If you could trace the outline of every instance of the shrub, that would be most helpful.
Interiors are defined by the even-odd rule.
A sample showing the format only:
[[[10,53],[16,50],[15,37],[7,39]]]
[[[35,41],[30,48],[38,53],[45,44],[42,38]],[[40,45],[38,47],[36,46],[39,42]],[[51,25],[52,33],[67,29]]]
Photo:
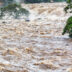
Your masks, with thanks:
[[[10,4],[4,7],[0,8],[0,17],[1,19],[4,15],[5,16],[6,13],[8,13],[8,15],[15,17],[13,18],[18,18],[22,15],[24,15],[28,16],[29,15],[29,11],[21,7],[21,5],[15,4]]]
[[[67,0],[25,0],[25,3],[36,3],[47,2],[62,2]]]
[[[70,17],[69,17],[66,23],[66,26],[64,27],[62,35],[65,35],[63,34],[68,33],[70,35],[68,36],[72,38],[72,16]],[[67,0],[67,5],[64,9],[65,13],[72,13],[72,1],[71,0]]]
[[[25,3],[37,3],[46,2],[50,2],[50,0],[25,0]]]

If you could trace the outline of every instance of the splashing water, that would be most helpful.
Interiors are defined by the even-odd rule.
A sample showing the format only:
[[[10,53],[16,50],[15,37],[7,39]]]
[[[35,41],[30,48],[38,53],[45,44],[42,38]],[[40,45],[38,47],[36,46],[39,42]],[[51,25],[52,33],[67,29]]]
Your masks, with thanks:
[[[72,68],[72,39],[68,38],[68,36],[66,35],[62,36],[62,31],[65,25],[65,23],[67,19],[70,15],[71,14],[66,15],[64,14],[63,9],[64,8],[66,4],[64,3],[43,3],[39,4],[25,4],[21,5],[23,6],[28,9],[29,9],[31,14],[30,13],[29,19],[32,21],[27,22],[23,20],[14,20],[16,19],[8,20],[0,20],[0,72],[71,72]],[[2,61],[3,59],[3,63]]]

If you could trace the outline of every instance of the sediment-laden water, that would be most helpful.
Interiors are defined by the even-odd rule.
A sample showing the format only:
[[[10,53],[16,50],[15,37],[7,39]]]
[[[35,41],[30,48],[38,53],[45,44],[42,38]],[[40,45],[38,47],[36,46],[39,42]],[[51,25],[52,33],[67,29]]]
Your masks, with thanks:
[[[65,14],[63,10],[63,8],[67,5],[64,3],[43,3],[41,4],[22,4],[23,7],[27,8],[30,12],[31,13],[29,17],[30,21],[26,22],[26,21],[22,19],[18,20],[13,19],[9,20],[5,19],[6,20],[0,20],[0,72],[72,72],[72,39],[69,38],[68,35],[66,35],[62,36],[62,31],[65,25],[65,23],[67,19],[70,15],[71,14]]]

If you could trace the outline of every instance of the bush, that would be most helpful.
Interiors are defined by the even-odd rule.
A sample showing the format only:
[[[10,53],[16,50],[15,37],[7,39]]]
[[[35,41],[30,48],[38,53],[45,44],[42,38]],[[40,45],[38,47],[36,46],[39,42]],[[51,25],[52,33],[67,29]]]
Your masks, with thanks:
[[[1,19],[4,15],[5,17],[6,12],[8,15],[15,17],[13,18],[18,18],[22,15],[24,15],[28,16],[29,15],[29,11],[21,7],[21,5],[15,4],[10,4],[4,7],[0,8],[0,17]]]
[[[25,3],[37,3],[46,2],[50,2],[50,0],[25,0]]]
[[[68,36],[72,38],[72,16],[70,17],[69,17],[66,23],[66,26],[64,27],[62,35],[65,35],[63,34],[68,33],[70,35]],[[67,4],[68,4],[64,9],[65,13],[72,13],[72,1],[71,0],[67,0]]]
[[[38,3],[45,2],[43,3],[48,2],[62,2],[67,0],[25,0],[25,3]]]
[[[65,35],[63,34],[67,33],[71,34],[72,28],[72,16],[70,17],[69,17],[66,23],[66,25],[64,29],[62,34]]]

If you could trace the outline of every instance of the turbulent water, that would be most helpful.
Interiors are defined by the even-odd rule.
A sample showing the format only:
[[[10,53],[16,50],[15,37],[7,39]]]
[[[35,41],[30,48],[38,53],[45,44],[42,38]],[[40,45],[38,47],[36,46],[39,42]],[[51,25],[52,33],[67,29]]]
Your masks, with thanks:
[[[31,21],[27,21],[27,22],[22,19],[20,20],[16,20],[12,19],[10,20],[4,19],[6,20],[0,20],[0,72],[72,72],[72,39],[69,38],[68,35],[66,35],[62,36],[62,31],[65,25],[65,23],[67,19],[70,15],[71,14],[65,14],[63,10],[63,8],[67,5],[64,3],[44,3],[40,4],[23,4],[21,5],[29,10],[31,14],[30,13],[29,20]]]

